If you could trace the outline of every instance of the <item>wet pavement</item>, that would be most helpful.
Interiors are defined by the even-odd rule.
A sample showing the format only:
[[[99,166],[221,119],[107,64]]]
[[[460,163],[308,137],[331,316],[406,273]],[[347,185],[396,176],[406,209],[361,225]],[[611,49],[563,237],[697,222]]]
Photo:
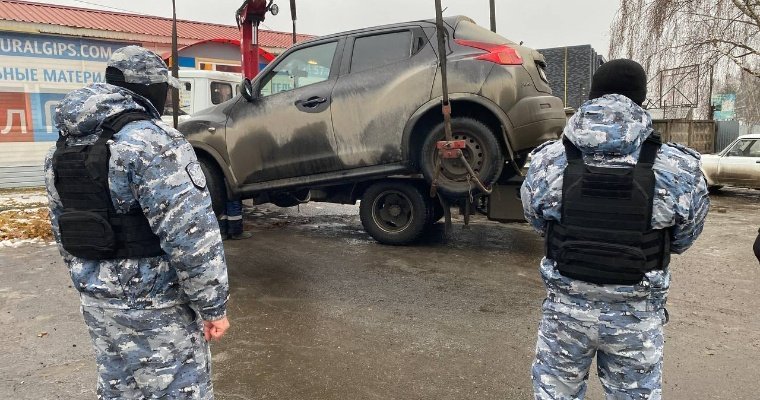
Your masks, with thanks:
[[[439,224],[422,243],[402,248],[379,245],[361,230],[357,207],[312,204],[290,209],[259,207],[247,211],[246,221],[255,238],[226,244],[232,290],[229,311],[232,327],[227,337],[212,346],[217,399],[531,399],[530,370],[543,291],[537,268],[543,241],[525,224],[501,224],[478,220],[468,230],[456,225],[451,242],[442,244],[442,228]],[[674,280],[668,307],[672,321],[666,326],[665,399],[757,399],[756,383],[760,357],[760,305],[757,294],[760,269],[750,249],[760,223],[760,191],[730,189],[713,198],[714,207],[703,236],[686,256],[675,256],[672,265]],[[31,245],[15,249],[0,249],[0,323],[10,332],[0,338],[0,399],[94,398],[95,370],[87,334],[63,264],[53,246]],[[588,399],[601,399],[601,388],[593,371]]]

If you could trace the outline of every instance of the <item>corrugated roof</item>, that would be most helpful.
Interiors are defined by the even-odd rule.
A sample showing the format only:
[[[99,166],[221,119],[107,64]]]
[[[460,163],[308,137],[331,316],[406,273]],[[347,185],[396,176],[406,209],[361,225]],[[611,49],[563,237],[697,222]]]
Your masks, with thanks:
[[[57,25],[72,27],[133,34],[140,34],[164,37],[170,42],[172,27],[172,19],[153,16],[47,4],[16,0],[0,0],[0,20]],[[183,20],[178,20],[177,24],[178,38],[191,40],[226,39],[240,39],[240,34],[238,28],[234,26]],[[260,30],[259,37],[261,45],[265,47],[286,48],[291,46],[291,33],[264,30]],[[296,40],[301,41],[307,40],[313,37],[308,35],[298,35]],[[231,15],[235,10],[230,10]]]

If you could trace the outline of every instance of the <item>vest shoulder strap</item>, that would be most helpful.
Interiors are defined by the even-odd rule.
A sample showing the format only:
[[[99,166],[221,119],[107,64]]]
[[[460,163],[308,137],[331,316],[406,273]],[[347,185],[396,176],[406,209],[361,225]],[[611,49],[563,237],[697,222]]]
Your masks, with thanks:
[[[568,163],[583,162],[583,157],[582,153],[570,140],[565,137],[564,136],[562,140],[565,150],[566,156]]]
[[[637,166],[645,166],[649,168],[653,165],[656,159],[659,150],[662,144],[660,133],[655,131],[646,139],[642,147],[637,164]]]
[[[151,116],[144,112],[132,110],[133,111],[127,111],[107,118],[101,125],[102,133],[98,141],[99,143],[103,143],[109,140],[126,125],[132,122],[143,120],[152,120]]]

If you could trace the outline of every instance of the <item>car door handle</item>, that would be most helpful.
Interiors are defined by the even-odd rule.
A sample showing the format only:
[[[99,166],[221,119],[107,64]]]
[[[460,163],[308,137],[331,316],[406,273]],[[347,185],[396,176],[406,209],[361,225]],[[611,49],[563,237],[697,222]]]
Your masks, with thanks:
[[[208,130],[210,133],[214,133],[216,130],[216,128],[214,127],[209,127]]]
[[[316,96],[312,97],[311,97],[306,100],[300,100],[295,104],[303,107],[312,108],[313,108],[327,101],[327,99],[322,97]]]

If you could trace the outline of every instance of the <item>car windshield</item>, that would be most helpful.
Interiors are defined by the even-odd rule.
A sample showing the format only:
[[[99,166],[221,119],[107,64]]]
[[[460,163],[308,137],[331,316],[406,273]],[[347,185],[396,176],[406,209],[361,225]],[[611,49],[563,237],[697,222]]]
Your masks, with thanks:
[[[727,156],[732,157],[760,157],[760,140],[752,139],[738,140],[726,153]]]

